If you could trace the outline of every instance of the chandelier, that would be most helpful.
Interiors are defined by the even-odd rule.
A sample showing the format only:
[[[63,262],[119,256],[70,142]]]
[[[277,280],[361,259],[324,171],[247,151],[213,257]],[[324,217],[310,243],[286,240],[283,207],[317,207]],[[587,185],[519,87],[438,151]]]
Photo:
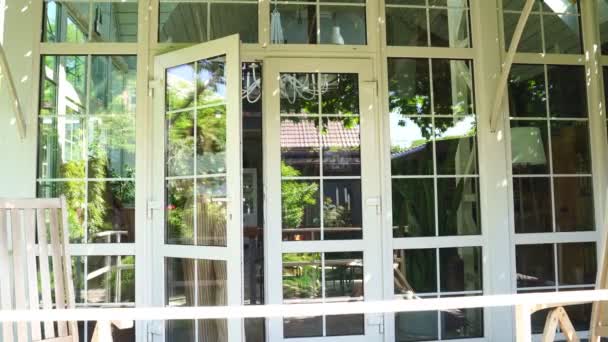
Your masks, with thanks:
[[[280,94],[281,98],[287,100],[290,104],[294,104],[299,98],[308,101],[313,100],[333,88],[336,88],[340,80],[338,76],[332,79],[330,75],[326,74],[292,74],[284,73],[280,75]],[[256,62],[244,66],[245,70],[243,80],[242,99],[246,100],[250,103],[255,103],[259,101],[261,97],[261,88],[262,84],[259,72],[259,66]]]

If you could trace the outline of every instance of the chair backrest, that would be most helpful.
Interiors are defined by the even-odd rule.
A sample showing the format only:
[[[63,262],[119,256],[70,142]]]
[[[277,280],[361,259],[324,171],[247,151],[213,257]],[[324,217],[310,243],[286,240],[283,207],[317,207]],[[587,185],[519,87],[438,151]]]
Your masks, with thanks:
[[[16,310],[62,309],[75,307],[75,298],[70,255],[68,249],[69,240],[67,206],[66,201],[64,197],[51,199],[0,199],[0,310]],[[78,330],[76,322],[60,322],[46,321],[38,322],[3,323],[1,340],[7,342],[43,341],[48,340],[59,342],[78,342]]]

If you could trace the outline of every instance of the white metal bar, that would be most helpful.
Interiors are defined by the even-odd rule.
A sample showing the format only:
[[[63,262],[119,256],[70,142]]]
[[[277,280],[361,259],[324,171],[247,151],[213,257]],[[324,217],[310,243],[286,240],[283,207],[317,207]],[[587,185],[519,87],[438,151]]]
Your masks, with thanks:
[[[525,27],[533,7],[535,0],[528,0],[525,4],[513,35],[508,52],[506,56],[504,65],[501,73],[494,100],[494,104],[490,119],[490,128],[492,132],[495,132],[499,114],[505,92],[508,79],[515,55]]]
[[[608,301],[608,290],[588,290],[586,291],[570,291],[558,293],[539,293],[438,298],[406,300],[390,300],[376,301],[306,304],[284,304],[247,306],[161,307],[119,308],[93,308],[49,310],[40,310],[36,311],[26,310],[0,311],[0,322],[14,322],[47,320],[51,319],[65,321],[142,320],[154,321],[162,320],[207,319],[227,319],[265,317],[298,317],[304,314],[308,316],[353,314],[362,313],[384,313],[430,311],[488,307],[527,306],[527,312],[532,312],[532,305],[558,306],[566,304],[570,305],[598,301]]]
[[[26,135],[26,127],[25,118],[18,97],[13,77],[9,67],[8,61],[3,47],[0,42],[0,68],[7,79],[7,83],[9,92],[9,96],[11,101],[13,105],[13,109],[15,113],[16,123],[19,133],[21,139],[24,139]]]

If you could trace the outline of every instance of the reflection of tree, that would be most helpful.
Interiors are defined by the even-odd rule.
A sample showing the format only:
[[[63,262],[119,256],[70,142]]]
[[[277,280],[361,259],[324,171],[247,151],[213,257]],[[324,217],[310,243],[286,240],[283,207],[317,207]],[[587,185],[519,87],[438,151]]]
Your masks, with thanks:
[[[283,267],[283,298],[288,299],[312,299],[321,297],[321,258],[319,253],[302,253],[300,254],[283,254],[283,263],[287,265],[291,263],[296,265]]]
[[[350,209],[342,205],[338,205],[334,204],[331,197],[325,197],[324,202],[324,227],[347,227],[352,226],[352,215]]]
[[[301,226],[303,222],[306,208],[309,206],[315,206],[318,200],[317,195],[320,186],[315,182],[308,182],[293,180],[288,180],[282,182],[282,218],[284,227],[296,228]],[[300,176],[300,172],[294,168],[282,162],[281,166],[283,177],[295,177]]]

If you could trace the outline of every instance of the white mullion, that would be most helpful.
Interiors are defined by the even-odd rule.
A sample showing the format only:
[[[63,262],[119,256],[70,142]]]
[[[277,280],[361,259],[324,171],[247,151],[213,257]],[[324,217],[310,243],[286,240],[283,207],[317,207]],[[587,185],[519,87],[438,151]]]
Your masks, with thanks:
[[[90,42],[93,36],[93,29],[94,25],[93,21],[94,17],[94,9],[93,11],[94,4],[92,0],[88,0],[89,5],[89,9],[88,13],[89,19],[88,31],[87,33],[86,42]],[[66,28],[67,30],[67,26],[66,24]],[[67,31],[66,29],[66,33],[67,35]]]
[[[425,0],[425,13],[426,19],[427,39],[427,45],[425,46],[431,46],[431,32],[430,21],[430,17],[429,0]]]
[[[198,180],[197,176],[198,172],[197,148],[198,138],[198,113],[197,109],[198,101],[198,72],[199,60],[193,62],[194,64],[194,106],[192,110],[194,135],[193,140],[193,171],[194,171],[192,179],[193,185],[193,200],[194,206],[193,211],[194,215],[193,224],[193,241],[192,245],[197,247],[198,243]]]
[[[437,297],[440,298],[441,290],[441,277],[440,252],[440,248],[436,248],[434,251],[436,256],[436,279],[437,293]],[[442,339],[441,328],[441,311],[437,309],[436,313],[437,317],[437,336],[440,341]]]
[[[321,257],[321,300],[324,304],[326,301],[326,290],[325,281],[326,277],[325,272],[325,253],[320,253]],[[326,318],[326,314],[321,316],[322,320],[322,335],[324,338],[327,334]]]
[[[193,305],[195,306],[199,306],[198,299],[199,297],[198,292],[198,260],[196,259],[190,259],[193,261],[194,275],[193,281],[194,293],[194,301]],[[199,320],[194,320],[194,325],[195,331],[194,340],[197,342],[199,341]]]
[[[319,95],[317,99],[318,103],[317,102],[318,110],[317,114],[318,125],[317,132],[319,148],[319,192],[320,228],[321,226],[320,235],[320,240],[324,240],[325,236],[324,207],[324,178],[323,155],[323,138],[321,133],[322,131],[323,124],[322,107],[323,95],[321,91],[321,77],[322,73],[318,72],[320,73],[316,73],[317,79],[317,90]],[[320,15],[317,16],[320,18]]]
[[[553,246],[553,260],[555,267],[555,271],[554,278],[555,276],[554,282],[555,280],[554,290],[558,292],[560,287],[559,282],[559,265],[558,254],[557,250],[560,243],[554,243]]]
[[[437,170],[436,152],[435,119],[435,96],[434,91],[433,70],[432,63],[433,59],[428,58],[429,76],[429,83],[431,111],[432,141],[431,140],[432,149],[432,153],[433,175],[432,174],[433,182],[433,186],[434,192],[433,196],[434,210],[434,218],[435,222],[434,226],[435,230],[435,236],[439,236],[439,225],[438,202],[438,193]],[[428,15],[428,8],[427,13]]]
[[[316,0],[315,3],[315,11],[316,19],[315,17],[317,27],[316,28],[315,32],[316,36],[316,44],[319,45],[321,44],[321,7],[319,1],[320,0]]]
[[[210,41],[211,39],[211,4],[208,0],[207,2],[206,5],[207,6],[206,25],[206,29],[207,41]]]
[[[86,113],[83,118],[83,123],[84,129],[83,135],[84,151],[83,159],[85,163],[84,167],[85,171],[84,177],[85,194],[84,192],[85,202],[84,220],[83,229],[84,229],[83,236],[83,243],[89,243],[88,230],[88,218],[89,196],[89,156],[88,152],[90,143],[89,138],[90,112],[90,108],[92,69],[92,55],[87,55],[85,64],[86,70],[86,82],[84,99],[85,103],[85,111]]]

